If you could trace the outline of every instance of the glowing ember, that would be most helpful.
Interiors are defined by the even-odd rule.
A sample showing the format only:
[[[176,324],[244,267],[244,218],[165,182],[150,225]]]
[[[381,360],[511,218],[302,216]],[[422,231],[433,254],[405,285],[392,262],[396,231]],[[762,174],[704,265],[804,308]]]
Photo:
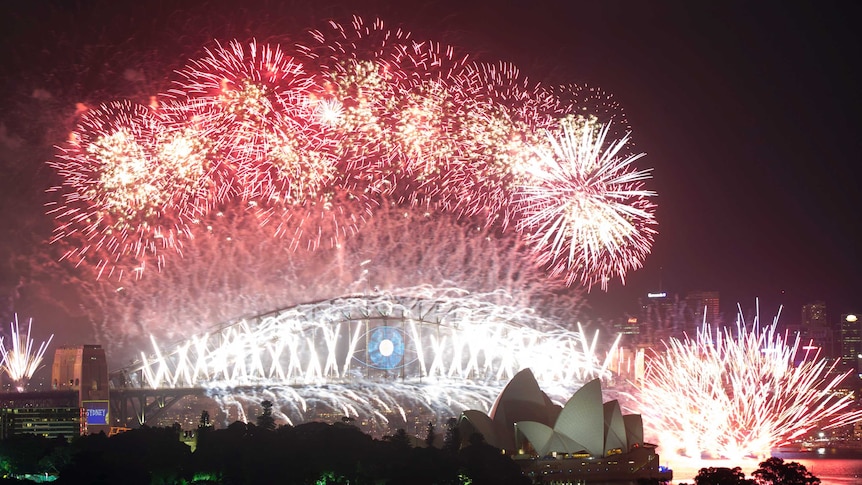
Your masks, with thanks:
[[[245,320],[194,337],[171,349],[162,349],[153,338],[154,354],[141,354],[141,361],[126,370],[145,387],[205,387],[226,405],[259,396],[255,388],[264,389],[284,406],[278,416],[291,422],[304,419],[312,410],[341,413],[387,423],[387,414],[430,413],[443,420],[473,406],[487,410],[500,390],[519,370],[529,367],[551,397],[562,399],[589,379],[608,376],[607,361],[596,355],[598,332],[589,340],[579,326],[576,332],[534,315],[531,310],[490,303],[478,295],[422,287],[401,289],[397,294],[340,298],[304,304]]]
[[[230,206],[253,212],[291,251],[337,247],[358,233],[380,206],[393,201],[409,209],[482,218],[486,227],[501,231],[516,225],[517,235],[532,243],[537,261],[569,284],[602,285],[639,267],[651,248],[655,232],[651,192],[642,186],[650,171],[632,168],[638,157],[627,154],[628,135],[605,144],[612,112],[619,111],[600,90],[566,87],[549,89],[530,81],[512,64],[471,62],[451,47],[412,38],[411,33],[355,17],[349,27],[331,22],[327,28],[310,32],[308,40],[291,49],[258,42],[218,44],[180,70],[172,89],[146,106],[113,101],[87,113],[51,165],[63,177],[49,210],[58,222],[53,239],[68,248],[63,258],[96,266],[98,275],[140,275],[148,265],[162,269],[169,254],[185,254],[209,218]]]
[[[648,365],[640,397],[643,413],[650,418],[667,453],[677,453],[700,460],[702,455],[736,460],[746,456],[765,457],[773,448],[783,445],[817,427],[827,429],[846,425],[862,418],[862,411],[851,411],[852,396],[836,393],[837,387],[848,374],[832,375],[833,365],[801,346],[798,336],[790,341],[776,333],[777,318],[771,325],[761,326],[757,317],[749,328],[739,312],[735,333],[727,328],[714,331],[705,323],[694,339],[670,339],[665,352],[657,355]]]
[[[53,335],[39,345],[38,349],[34,347],[34,340],[30,338],[32,319],[29,320],[26,334],[21,334],[17,314],[11,325],[11,341],[8,348],[0,336],[0,353],[2,353],[2,363],[0,367],[10,378],[19,392],[24,392],[27,383],[39,368],[48,346],[53,338]]]

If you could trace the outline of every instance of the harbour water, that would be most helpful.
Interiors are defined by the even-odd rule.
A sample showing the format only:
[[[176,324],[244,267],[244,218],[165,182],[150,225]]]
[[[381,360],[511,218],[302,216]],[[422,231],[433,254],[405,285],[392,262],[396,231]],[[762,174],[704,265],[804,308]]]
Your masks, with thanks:
[[[786,461],[794,461],[803,465],[821,480],[821,485],[857,485],[862,484],[862,458],[810,458],[800,459],[789,457],[781,457]],[[727,467],[732,468],[739,465],[749,478],[751,474],[759,466],[756,460],[746,461],[742,463],[734,463],[717,460],[711,461],[668,463],[673,470],[675,484],[687,483],[692,485],[699,469],[705,467]]]

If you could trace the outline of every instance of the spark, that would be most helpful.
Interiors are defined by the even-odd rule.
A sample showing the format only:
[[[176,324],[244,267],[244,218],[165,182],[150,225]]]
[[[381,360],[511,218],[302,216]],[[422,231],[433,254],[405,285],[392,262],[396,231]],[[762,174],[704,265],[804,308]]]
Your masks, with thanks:
[[[550,278],[606,289],[609,281],[640,267],[650,251],[655,233],[651,192],[644,187],[649,171],[633,168],[641,155],[628,155],[631,146],[629,134],[605,144],[614,116],[623,111],[601,90],[571,86],[547,87],[531,80],[511,63],[474,61],[451,46],[415,38],[408,31],[355,17],[348,26],[333,22],[290,49],[257,41],[217,43],[177,72],[172,88],[146,106],[116,101],[84,113],[79,125],[51,163],[64,181],[51,191],[58,195],[48,211],[57,219],[53,242],[64,244],[64,259],[97,267],[97,275],[141,276],[148,267],[163,271],[168,259],[185,255],[209,220],[228,207],[252,211],[269,233],[283,240],[289,251],[313,251],[338,247],[356,236],[382,205],[392,202],[423,213],[483,219],[483,226],[503,232],[511,229],[535,247],[532,257],[547,269]],[[622,115],[616,126],[626,126]]]
[[[480,296],[449,288],[401,288],[398,293],[345,297],[305,304],[238,321],[192,338],[170,349],[162,349],[154,338],[152,354],[142,353],[139,362],[127,369],[143,387],[207,387],[215,396],[224,394],[220,389],[265,388],[282,396],[290,411],[285,420],[307,419],[306,409],[325,407],[328,411],[379,420],[380,426],[386,423],[386,414],[395,409],[423,410],[441,419],[477,405],[488,410],[495,396],[519,369],[530,368],[538,380],[563,397],[591,378],[608,377],[607,363],[596,356],[597,333],[590,342],[581,328],[574,332],[534,314],[531,310],[492,303]],[[253,390],[230,392],[231,400]]]
[[[740,459],[747,456],[762,457],[769,455],[771,449],[784,445],[818,427],[830,430],[862,419],[862,411],[852,411],[852,396],[839,394],[838,386],[849,373],[832,374],[834,366],[816,352],[797,365],[794,360],[801,356],[800,338],[790,339],[776,332],[777,318],[770,324],[761,327],[758,314],[751,326],[746,325],[740,311],[735,328],[712,329],[705,321],[694,339],[669,339],[664,352],[654,357],[648,364],[639,400],[645,414],[651,418],[660,434],[660,444],[670,452],[699,459],[703,454],[715,458]]]
[[[49,205],[49,212],[58,221],[52,241],[69,240],[71,245],[62,258],[81,261],[89,257],[96,261],[99,273],[112,271],[117,258],[128,255],[134,260],[132,266],[139,266],[154,257],[160,266],[164,250],[180,252],[184,241],[190,238],[188,224],[192,216],[186,204],[208,197],[206,180],[208,157],[205,144],[186,133],[172,133],[150,108],[128,102],[115,102],[86,113],[76,135],[51,164],[64,179],[62,186],[52,188],[62,199]]]
[[[21,335],[17,313],[15,319],[10,325],[11,329],[11,346],[8,347],[2,343],[4,338],[0,337],[0,352],[2,352],[2,369],[12,380],[18,392],[24,392],[27,383],[39,368],[48,346],[53,338],[53,334],[37,348],[34,347],[34,342],[31,336],[32,319],[28,320],[27,333]]]
[[[633,169],[633,164],[641,155],[618,156],[626,141],[626,137],[606,147],[605,140],[610,125],[605,125],[596,131],[590,126],[580,127],[564,122],[560,131],[548,135],[553,151],[542,148],[535,150],[541,161],[530,168],[535,183],[520,187],[519,208],[524,217],[518,221],[518,229],[523,232],[540,253],[540,260],[551,267],[552,274],[565,274],[569,284],[576,279],[588,287],[598,282],[604,290],[611,276],[617,274],[624,281],[627,271],[639,268],[652,243],[655,232],[654,206],[649,200],[655,193],[643,188],[642,182],[650,177],[649,171]]]

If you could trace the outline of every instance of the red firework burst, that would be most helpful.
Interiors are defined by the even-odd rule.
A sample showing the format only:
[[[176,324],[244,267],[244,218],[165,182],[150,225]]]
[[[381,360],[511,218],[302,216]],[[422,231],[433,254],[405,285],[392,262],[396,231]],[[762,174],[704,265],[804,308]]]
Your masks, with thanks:
[[[53,165],[65,180],[56,190],[61,198],[51,210],[59,224],[54,239],[78,245],[64,256],[79,261],[96,259],[101,273],[129,258],[137,269],[154,256],[160,265],[168,247],[179,252],[185,239],[219,208],[248,208],[292,250],[339,246],[370,217],[382,198],[425,213],[446,212],[484,219],[487,228],[504,229],[514,224],[520,237],[534,247],[538,261],[567,282],[606,287],[608,280],[639,267],[651,248],[655,230],[651,192],[642,187],[648,172],[634,169],[623,111],[602,90],[569,86],[547,89],[529,80],[512,64],[467,63],[467,57],[441,44],[413,39],[408,32],[355,18],[348,26],[331,22],[290,55],[279,46],[234,41],[213,48],[179,72],[180,79],[154,109],[127,103],[113,103],[87,114]],[[619,141],[604,147],[611,126],[622,126],[626,132]]]
[[[187,220],[194,217],[203,200],[208,200],[212,189],[210,152],[205,142],[182,132],[171,130],[147,107],[128,102],[115,102],[86,113],[55,161],[49,162],[64,179],[62,185],[53,189],[60,195],[60,200],[49,208],[58,222],[53,239],[73,243],[63,257],[80,262],[86,260],[95,261],[100,273],[113,272],[116,266],[139,268],[153,257],[161,264],[161,252],[166,249],[181,250],[182,241],[188,234]]]
[[[179,73],[182,78],[169,93],[173,99],[167,109],[179,124],[191,125],[212,140],[220,158],[219,171],[224,172],[223,179],[232,182],[231,190],[247,201],[286,200],[296,202],[311,196],[332,177],[335,165],[334,148],[330,137],[324,136],[326,126],[317,120],[317,102],[321,90],[299,61],[287,55],[278,46],[260,45],[253,41],[247,45],[234,41],[224,47],[219,44],[203,58],[192,62]]]

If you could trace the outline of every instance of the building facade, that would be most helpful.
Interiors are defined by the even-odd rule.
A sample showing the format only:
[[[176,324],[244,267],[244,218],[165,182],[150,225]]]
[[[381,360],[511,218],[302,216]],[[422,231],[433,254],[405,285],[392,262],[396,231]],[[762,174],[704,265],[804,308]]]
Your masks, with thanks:
[[[9,393],[0,397],[0,439],[6,439],[15,435],[36,435],[48,438],[64,437],[68,439],[81,434],[83,420],[82,409],[78,404],[78,394],[72,391],[51,391],[43,392]]]
[[[844,371],[852,371],[857,374],[860,372],[860,354],[862,354],[862,322],[856,314],[845,314],[841,316],[840,326],[841,340],[841,366]]]
[[[85,434],[110,433],[109,408],[110,389],[106,356],[104,349],[99,345],[84,345],[73,347],[63,347],[56,349],[52,370],[52,389],[59,391],[71,391],[77,393],[79,406],[83,411],[84,419],[81,432]]]
[[[720,293],[716,291],[692,291],[687,294],[685,300],[688,307],[691,308],[694,314],[694,321],[695,331],[704,321],[713,326],[717,326],[722,323],[720,309]]]

